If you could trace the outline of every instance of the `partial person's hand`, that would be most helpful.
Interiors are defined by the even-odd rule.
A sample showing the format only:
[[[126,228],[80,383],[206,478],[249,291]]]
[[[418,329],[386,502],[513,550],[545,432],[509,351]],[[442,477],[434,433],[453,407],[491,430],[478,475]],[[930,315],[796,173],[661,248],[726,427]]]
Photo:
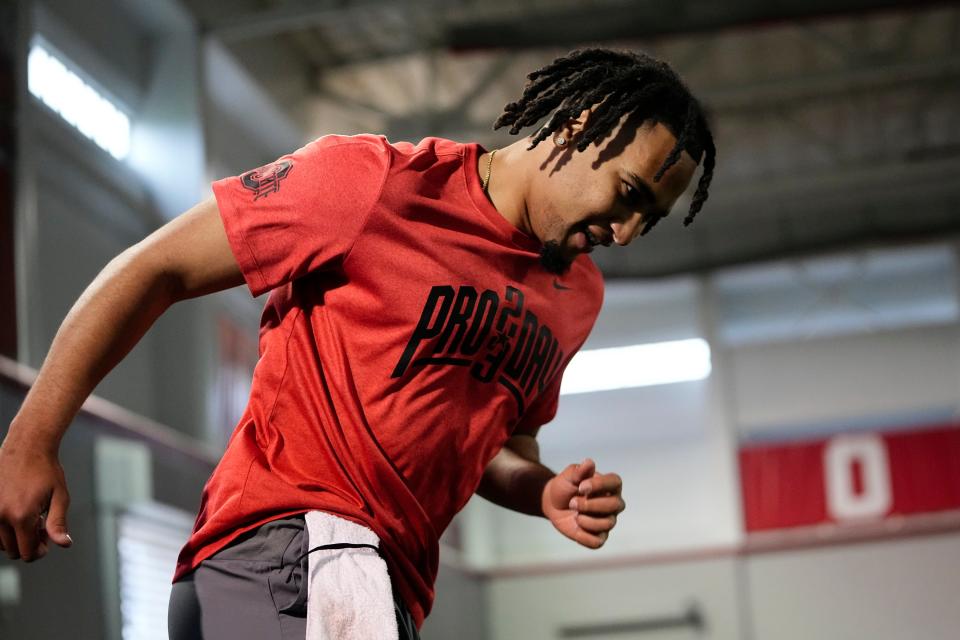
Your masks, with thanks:
[[[63,469],[56,454],[33,448],[13,445],[5,441],[0,447],[0,550],[4,551],[11,560],[23,559],[26,563],[41,558],[48,552],[48,539],[63,547],[72,546],[72,540],[68,533],[66,516],[70,501]]]
[[[596,473],[594,461],[587,457],[582,464],[571,464],[546,483],[542,497],[542,505],[544,514],[562,534],[584,546],[595,549],[603,545],[616,522],[617,514],[625,510],[625,503],[621,497],[622,479],[615,473],[602,474]]]

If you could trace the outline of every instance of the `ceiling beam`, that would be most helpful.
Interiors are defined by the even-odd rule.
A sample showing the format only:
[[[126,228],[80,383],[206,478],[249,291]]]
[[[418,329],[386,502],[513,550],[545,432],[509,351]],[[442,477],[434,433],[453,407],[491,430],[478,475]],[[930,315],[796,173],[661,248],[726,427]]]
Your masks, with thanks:
[[[309,4],[288,4],[275,8],[231,15],[206,26],[206,34],[216,37],[226,42],[232,42],[272,36],[319,26],[335,27],[345,21],[354,22],[373,19],[378,11],[391,5],[383,0],[352,0],[349,4],[334,6],[319,6],[315,3]]]
[[[925,5],[951,5],[946,1],[858,0],[813,0],[771,3],[763,0],[740,0],[734,3],[711,3],[694,0],[674,0],[668,4],[638,0],[611,3],[581,3],[565,8],[551,6],[541,7],[525,16],[507,15],[491,18],[468,15],[446,24],[446,39],[451,49],[478,50],[496,48],[522,49],[583,46],[605,41],[626,40],[687,33],[706,32],[754,25],[766,28],[775,23],[802,21],[830,17],[842,17],[883,10],[915,11]]]
[[[438,0],[418,0],[416,9],[435,18],[442,39],[452,49],[483,49],[500,48],[525,49],[549,46],[572,46],[578,43],[714,30],[737,26],[853,14],[886,9],[914,10],[923,5],[952,4],[943,0],[917,0],[907,3],[900,0],[812,0],[772,3],[761,0],[742,0],[736,3],[707,3],[690,0],[675,0],[667,5],[646,0],[596,0],[586,5],[570,0],[555,0],[547,6],[519,5],[513,0],[490,0],[465,6]],[[206,26],[206,33],[228,42],[271,36],[317,26],[335,26],[345,21],[376,20],[379,11],[396,11],[396,3],[383,0],[354,0],[341,6],[318,6],[314,3],[294,3],[271,9],[229,15]],[[437,43],[424,42],[424,48]]]
[[[952,55],[915,62],[901,62],[822,73],[804,77],[786,78],[738,86],[702,87],[697,92],[699,100],[709,107],[713,113],[726,112],[761,111],[769,109],[771,105],[795,103],[800,100],[813,99],[825,101],[835,100],[837,95],[847,95],[901,85],[913,85],[950,80],[960,77],[960,56]]]

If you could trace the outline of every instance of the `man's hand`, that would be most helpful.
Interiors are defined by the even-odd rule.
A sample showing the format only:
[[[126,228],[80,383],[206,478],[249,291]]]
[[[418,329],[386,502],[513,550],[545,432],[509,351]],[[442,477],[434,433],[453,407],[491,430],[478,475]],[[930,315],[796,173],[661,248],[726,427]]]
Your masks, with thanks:
[[[72,540],[67,532],[66,515],[70,500],[63,470],[56,454],[40,448],[17,447],[6,440],[0,448],[0,547],[12,561],[21,558],[27,562],[41,558],[48,552],[48,539],[63,547],[71,546]]]
[[[626,508],[621,496],[622,480],[616,473],[602,474],[595,473],[595,462],[588,458],[581,464],[571,464],[547,482],[542,495],[542,505],[544,514],[562,534],[584,546],[595,549],[603,545],[616,522],[618,514]]]

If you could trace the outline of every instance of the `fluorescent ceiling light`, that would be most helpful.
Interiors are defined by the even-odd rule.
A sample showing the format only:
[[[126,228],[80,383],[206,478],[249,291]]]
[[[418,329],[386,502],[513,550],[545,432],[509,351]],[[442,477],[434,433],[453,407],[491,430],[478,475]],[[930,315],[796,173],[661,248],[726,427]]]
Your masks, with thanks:
[[[130,121],[127,115],[68,68],[66,63],[39,44],[33,44],[28,59],[28,85],[29,91],[89,139],[118,159],[126,158],[130,149]]]
[[[579,351],[573,358],[564,372],[560,391],[561,395],[636,387],[704,379],[711,373],[710,347],[704,339],[695,338],[683,340]]]

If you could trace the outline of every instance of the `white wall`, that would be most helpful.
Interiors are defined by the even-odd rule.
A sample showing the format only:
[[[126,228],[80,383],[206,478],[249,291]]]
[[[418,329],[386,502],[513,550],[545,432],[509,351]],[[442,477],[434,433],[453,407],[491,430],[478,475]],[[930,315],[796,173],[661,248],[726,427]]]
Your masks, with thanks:
[[[557,471],[588,454],[594,459],[600,472],[617,472],[623,479],[623,498],[627,505],[605,545],[599,550],[588,549],[563,536],[546,520],[495,507],[488,509],[488,533],[494,544],[494,566],[511,566],[552,562],[582,561],[595,559],[607,561],[613,556],[717,547],[731,547],[739,541],[740,536],[733,493],[733,480],[727,468],[726,451],[711,439],[687,439],[678,441],[653,443],[643,448],[627,448],[622,451],[586,449],[580,455],[545,452],[540,456],[545,465]]]
[[[648,565],[625,565],[620,568],[584,570],[491,579],[488,585],[491,639],[557,639],[559,628],[589,624],[627,623],[681,614],[695,602],[705,624],[701,630],[681,627],[667,630],[588,636],[597,639],[677,640],[683,638],[723,640],[856,640],[953,639],[960,624],[957,596],[960,591],[960,535],[956,533],[810,549]]]
[[[736,566],[731,558],[677,563],[668,565],[626,566],[614,569],[590,570],[524,577],[505,577],[492,580],[489,585],[491,639],[502,640],[522,638],[526,640],[552,640],[561,636],[557,633],[560,628],[588,624],[635,623],[657,618],[679,616],[696,604],[705,623],[704,631],[683,627],[666,630],[588,636],[596,640],[607,639],[677,640],[689,638],[720,638],[733,640],[741,637],[741,624],[736,599]]]
[[[960,327],[953,325],[929,326],[854,335],[820,338],[787,344],[771,344],[742,347],[733,352],[731,359],[736,391],[736,410],[737,422],[743,438],[785,438],[821,432],[839,432],[861,427],[889,427],[948,416],[960,417]]]
[[[956,638],[960,623],[960,534],[952,534],[821,548],[801,551],[753,556],[746,562],[754,637],[758,639],[774,638],[778,640],[856,640],[868,638],[872,640],[951,640]]]

